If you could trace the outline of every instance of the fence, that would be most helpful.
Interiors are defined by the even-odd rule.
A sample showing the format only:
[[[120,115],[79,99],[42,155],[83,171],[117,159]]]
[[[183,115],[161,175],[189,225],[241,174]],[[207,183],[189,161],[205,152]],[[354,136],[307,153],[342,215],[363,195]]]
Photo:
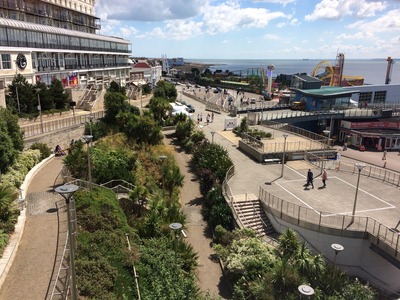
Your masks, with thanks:
[[[267,191],[260,187],[260,199],[266,207],[268,212],[283,220],[295,225],[300,225],[301,227],[315,230],[319,232],[327,232],[329,229],[334,230],[338,230],[338,235],[346,235],[350,236],[356,233],[363,237],[367,235],[369,240],[387,253],[400,260],[399,253],[399,244],[400,234],[395,230],[390,228],[370,217],[334,214],[327,212],[318,211],[286,201],[267,192]]]
[[[21,125],[21,129],[24,133],[24,138],[26,138],[62,129],[81,124],[88,123],[91,121],[105,117],[104,116],[104,111],[97,111],[90,114],[81,115],[68,117],[69,118],[64,118],[51,121],[46,121],[41,123],[37,123],[30,125]]]
[[[397,172],[371,165],[365,164],[365,167],[361,171],[361,176],[370,177],[395,186],[398,187],[400,186],[400,174]],[[355,164],[338,163],[337,167],[343,172],[358,173],[358,169]]]

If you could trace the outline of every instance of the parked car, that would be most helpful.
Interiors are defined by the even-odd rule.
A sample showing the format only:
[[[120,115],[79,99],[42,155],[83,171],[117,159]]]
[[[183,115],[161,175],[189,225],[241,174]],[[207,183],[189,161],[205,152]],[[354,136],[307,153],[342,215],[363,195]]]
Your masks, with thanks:
[[[185,105],[187,106],[187,111],[190,113],[194,113],[195,111],[195,109],[193,105],[189,104]]]

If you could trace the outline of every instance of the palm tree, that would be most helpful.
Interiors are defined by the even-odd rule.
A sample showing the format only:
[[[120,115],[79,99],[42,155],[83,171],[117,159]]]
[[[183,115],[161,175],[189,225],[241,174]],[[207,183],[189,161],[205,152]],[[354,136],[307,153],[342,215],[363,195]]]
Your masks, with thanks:
[[[295,258],[300,248],[300,242],[298,241],[296,232],[292,229],[288,228],[280,235],[279,240],[279,244],[278,249],[277,249],[281,257],[288,259],[293,258]]]

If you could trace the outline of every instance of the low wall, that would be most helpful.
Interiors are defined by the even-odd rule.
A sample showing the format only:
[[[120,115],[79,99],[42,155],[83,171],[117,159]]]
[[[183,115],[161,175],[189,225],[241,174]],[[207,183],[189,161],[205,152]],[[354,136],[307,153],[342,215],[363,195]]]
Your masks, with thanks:
[[[13,233],[10,237],[8,244],[4,251],[2,256],[0,259],[0,289],[4,282],[11,267],[14,259],[16,255],[19,244],[24,230],[26,218],[26,205],[23,205],[17,222]],[[44,168],[54,157],[52,154],[49,158],[45,159],[38,164],[29,171],[24,180],[21,186],[21,191],[22,199],[18,199],[21,201],[25,201],[27,191],[32,180],[38,172]]]
[[[48,145],[52,150],[55,149],[56,145],[60,145],[62,149],[67,149],[69,146],[72,139],[78,140],[84,135],[85,124],[78,124],[73,126],[65,128],[55,131],[35,136],[29,137],[24,139],[24,148],[29,149],[31,145],[37,142],[44,143]]]

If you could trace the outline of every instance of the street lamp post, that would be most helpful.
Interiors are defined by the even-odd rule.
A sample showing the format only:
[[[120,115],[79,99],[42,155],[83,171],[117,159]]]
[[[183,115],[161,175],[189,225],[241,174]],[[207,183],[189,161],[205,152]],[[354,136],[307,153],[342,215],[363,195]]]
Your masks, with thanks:
[[[93,133],[92,129],[94,116],[92,112],[90,112],[89,117],[90,134],[91,137],[92,135],[91,144],[91,148],[93,145]]]
[[[304,296],[309,297],[307,296],[312,296],[314,293],[314,289],[308,285],[304,284],[298,287],[299,292],[301,293],[301,297]]]
[[[325,160],[325,154],[326,154],[325,152],[328,147],[329,147],[330,131],[331,130],[324,130],[323,132],[327,137],[326,144],[324,144],[323,151],[323,157],[321,165],[321,175],[322,173],[324,168]]]
[[[286,154],[286,140],[288,136],[288,134],[283,134],[284,140],[284,144],[283,155],[282,162],[281,177],[283,177],[284,171],[285,158]]]
[[[159,156],[160,161],[161,159],[162,169],[162,185],[163,197],[165,193],[164,188],[164,161],[166,160],[167,156],[163,155]]]
[[[78,298],[77,287],[76,283],[75,262],[75,250],[73,246],[72,237],[72,227],[70,211],[70,200],[72,199],[73,195],[79,188],[77,185],[69,184],[71,185],[65,185],[55,188],[55,192],[59,193],[66,201],[67,209],[68,232],[69,246],[70,268],[71,292],[73,300],[77,300]]]
[[[44,132],[43,127],[42,115],[41,111],[41,107],[40,94],[39,95],[40,89],[38,88],[36,89],[37,93],[38,103],[37,109],[38,108],[40,120],[41,130],[42,134]]]
[[[89,144],[93,138],[93,136],[91,135],[85,135],[81,138],[83,138],[87,145],[87,150],[88,168],[88,176],[89,188],[91,191],[92,187],[92,183],[91,166],[90,152],[90,148]]]
[[[344,250],[344,248],[341,244],[333,243],[335,244],[331,244],[331,248],[335,251],[334,266],[334,275],[333,273],[334,283],[336,279],[336,269],[337,257],[340,252]]]
[[[173,230],[175,238],[174,243],[175,260],[176,276],[178,275],[177,255],[177,242],[179,237],[179,233],[182,229],[182,224],[180,223],[172,223],[168,226],[171,227],[169,228]]]
[[[214,131],[209,132],[211,133],[212,137],[212,145],[214,142],[214,134],[217,132]]]
[[[361,163],[356,163],[355,165],[358,169],[358,177],[356,187],[355,197],[354,202],[352,214],[352,222],[350,223],[354,223],[356,208],[357,199],[359,186],[360,179],[360,175],[362,170],[365,166],[365,164]]]

